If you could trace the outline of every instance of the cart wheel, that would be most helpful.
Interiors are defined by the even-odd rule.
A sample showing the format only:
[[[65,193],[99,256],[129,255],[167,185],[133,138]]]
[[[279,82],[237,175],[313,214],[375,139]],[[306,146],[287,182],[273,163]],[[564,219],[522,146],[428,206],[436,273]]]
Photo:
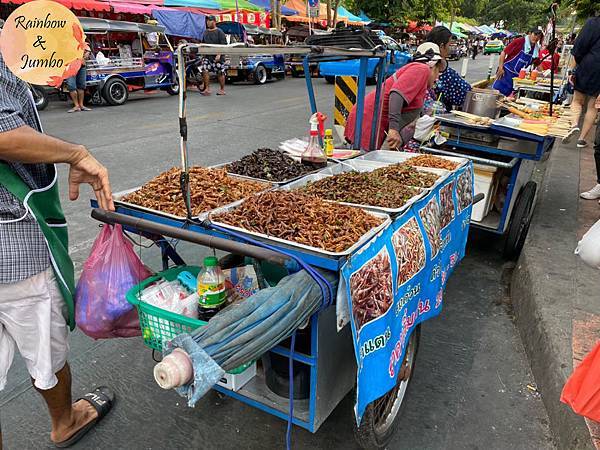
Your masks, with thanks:
[[[292,67],[291,72],[291,76],[294,78],[300,78],[300,73],[294,69]]]
[[[49,100],[46,92],[44,88],[39,86],[30,85],[31,92],[34,99],[35,105],[38,111],[44,110],[48,105]]]
[[[268,74],[266,68],[262,65],[258,65],[255,69],[254,73],[253,74],[253,79],[255,84],[265,84],[268,78]]]
[[[116,78],[110,78],[106,83],[103,88],[102,93],[105,100],[111,105],[115,106],[124,104],[127,101],[129,92],[127,86],[123,80]]]
[[[178,76],[173,78],[173,83],[165,89],[168,94],[174,96],[179,94],[179,89],[180,89]]]
[[[328,84],[334,84],[335,82],[335,76],[325,76],[325,79]]]
[[[504,249],[504,256],[509,259],[513,259],[518,257],[523,247],[529,228],[532,216],[534,202],[537,185],[534,181],[528,181],[522,188],[516,200],[511,217],[507,236]]]
[[[385,448],[392,438],[396,430],[404,399],[413,374],[420,340],[420,324],[411,334],[407,347],[403,365],[408,368],[408,377],[404,380],[399,380],[396,386],[384,396],[368,405],[363,416],[361,425],[357,429],[355,420],[353,420],[355,438],[362,449],[381,449]]]

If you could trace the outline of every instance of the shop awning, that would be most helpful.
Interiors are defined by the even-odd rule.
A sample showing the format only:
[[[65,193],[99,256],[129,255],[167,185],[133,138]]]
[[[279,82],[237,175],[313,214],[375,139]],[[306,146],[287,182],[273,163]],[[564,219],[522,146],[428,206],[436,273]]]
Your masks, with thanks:
[[[164,0],[164,6],[173,6],[192,7],[203,8],[218,9],[216,10],[223,9],[220,4],[216,1],[212,0]]]
[[[221,9],[235,9],[253,11],[260,11],[265,9],[251,3],[247,0],[237,0],[237,4],[235,0],[215,0],[219,5]]]
[[[100,1],[92,0],[54,0],[61,4],[70,9],[90,11],[109,12],[111,8],[109,3]],[[31,0],[0,0],[0,3],[9,4],[13,4],[20,5],[28,2]]]
[[[344,7],[342,5],[338,6],[338,17],[342,17],[348,19],[349,22],[356,23],[360,23],[362,24],[364,22],[361,17],[355,15],[349,11]]]
[[[130,3],[120,2],[116,2],[111,0],[109,3],[115,13],[125,13],[145,15],[151,15],[153,9],[158,8],[155,6],[149,6],[141,4]]]
[[[269,11],[271,10],[270,5],[270,0],[250,0],[251,3],[265,10],[265,11]],[[281,7],[281,11],[282,15],[289,16],[297,15],[300,13],[299,12],[284,5]]]
[[[160,25],[164,26],[167,34],[175,36],[190,38],[200,40],[203,38],[206,26],[205,23],[205,16],[201,14],[196,14],[191,12],[160,9],[154,9],[152,12],[153,17],[158,21]]]
[[[364,22],[367,23],[371,23],[372,21],[365,13],[365,12],[361,10],[359,14],[360,19]]]

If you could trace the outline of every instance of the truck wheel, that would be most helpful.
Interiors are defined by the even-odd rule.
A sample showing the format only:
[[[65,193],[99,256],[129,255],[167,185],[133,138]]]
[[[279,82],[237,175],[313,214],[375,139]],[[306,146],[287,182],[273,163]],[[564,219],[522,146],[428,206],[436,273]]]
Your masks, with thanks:
[[[255,84],[259,84],[261,85],[265,84],[268,78],[268,74],[266,68],[262,65],[258,65],[255,69],[253,75],[253,79]]]
[[[45,88],[33,85],[30,85],[31,90],[35,105],[38,111],[44,110],[48,105],[49,100]]]
[[[403,366],[407,366],[408,374],[406,380],[399,380],[394,388],[384,396],[368,405],[363,416],[360,427],[356,428],[356,422],[353,416],[354,430],[355,438],[361,448],[366,449],[384,449],[390,442],[396,430],[402,410],[408,387],[412,378],[420,340],[420,324],[411,334],[406,350]]]
[[[334,84],[335,82],[335,76],[325,76],[325,79],[328,84]]]
[[[516,259],[519,255],[523,247],[531,222],[537,184],[532,181],[528,181],[521,189],[515,202],[511,216],[508,232],[503,253],[505,258],[510,259]]]
[[[124,81],[118,78],[110,78],[105,84],[102,90],[102,94],[107,103],[113,106],[123,105],[127,100],[129,94],[127,86]]]

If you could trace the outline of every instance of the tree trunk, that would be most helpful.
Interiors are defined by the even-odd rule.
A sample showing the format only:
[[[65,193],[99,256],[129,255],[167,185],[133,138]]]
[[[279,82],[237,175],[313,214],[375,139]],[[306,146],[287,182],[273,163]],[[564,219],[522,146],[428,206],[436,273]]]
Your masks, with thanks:
[[[276,25],[276,9],[275,4],[276,0],[270,0],[270,25],[273,27],[277,26]]]
[[[280,30],[281,30],[282,22],[282,14],[281,12],[282,8],[282,4],[283,0],[277,0],[277,29]]]
[[[333,26],[334,28],[337,24],[338,12],[339,1],[341,0],[333,0],[334,9],[333,16]]]
[[[326,0],[327,12],[327,23],[328,27],[332,27],[332,18],[331,14],[332,4],[332,0]]]

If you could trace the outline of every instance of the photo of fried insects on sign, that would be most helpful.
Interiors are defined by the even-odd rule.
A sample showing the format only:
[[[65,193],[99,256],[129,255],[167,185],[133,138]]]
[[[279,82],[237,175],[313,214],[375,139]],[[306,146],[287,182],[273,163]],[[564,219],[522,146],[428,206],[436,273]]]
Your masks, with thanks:
[[[455,216],[455,211],[453,195],[454,185],[454,180],[441,188],[439,192],[441,208],[441,227],[442,229],[449,225]]]
[[[397,262],[398,271],[397,284],[397,289],[417,274],[425,265],[425,246],[423,236],[415,217],[413,217],[392,234],[392,244]]]
[[[470,170],[464,170],[459,176],[457,182],[457,187],[456,189],[458,206],[459,214],[472,204],[473,198],[473,172]]]
[[[386,246],[384,246],[373,258],[368,261],[350,277],[350,290],[353,314],[357,331],[359,330],[367,323],[382,316],[389,310],[393,303],[392,286],[392,274],[390,256]]]
[[[432,259],[437,256],[441,245],[441,234],[440,236],[441,227],[440,208],[436,197],[432,196],[427,205],[418,212],[425,228],[427,237],[431,248],[431,254],[430,258]]]

